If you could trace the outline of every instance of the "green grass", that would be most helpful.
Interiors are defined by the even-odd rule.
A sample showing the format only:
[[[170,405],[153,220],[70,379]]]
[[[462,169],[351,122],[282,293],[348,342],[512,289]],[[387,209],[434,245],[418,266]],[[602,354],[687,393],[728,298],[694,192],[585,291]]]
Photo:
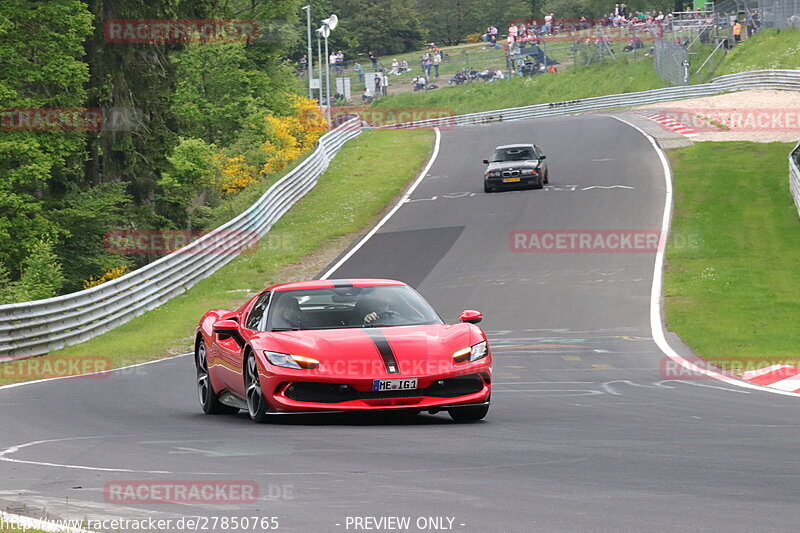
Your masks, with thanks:
[[[746,71],[764,69],[795,69],[800,68],[800,29],[791,29],[783,30],[772,29],[759,32],[736,47],[729,53],[720,67],[716,70],[715,75],[723,75]]]
[[[638,61],[623,60],[584,67],[573,68],[565,72],[499,81],[490,83],[475,83],[463,86],[444,87],[424,94],[416,93],[398,94],[379,99],[374,105],[379,108],[443,108],[459,114],[561,101],[628,92],[633,92],[666,87],[666,82],[662,81],[655,72],[651,58]]]
[[[758,367],[785,361],[800,362],[800,220],[788,189],[787,156],[793,145],[780,143],[703,142],[670,154],[675,180],[675,211],[672,223],[672,234],[693,236],[691,244],[677,243],[667,248],[664,292],[667,326],[682,337],[700,357],[734,368],[746,363]]]
[[[345,246],[349,243],[351,234],[364,230],[393,198],[401,192],[426,161],[432,146],[433,132],[414,129],[410,131],[377,131],[367,132],[347,143],[321,178],[319,184],[290,210],[259,243],[255,250],[241,256],[182,295],[171,300],[162,306],[92,340],[34,359],[43,366],[50,359],[100,356],[109,359],[113,368],[163,357],[167,354],[185,352],[190,349],[195,325],[203,313],[212,308],[236,309],[253,293],[271,284],[286,280],[290,269],[300,269],[312,259],[308,255],[326,247]],[[23,380],[16,376],[21,373],[7,363],[0,365],[0,384]],[[321,264],[318,269],[307,274],[312,277],[325,265]],[[374,172],[378,168],[388,169],[392,172]]]

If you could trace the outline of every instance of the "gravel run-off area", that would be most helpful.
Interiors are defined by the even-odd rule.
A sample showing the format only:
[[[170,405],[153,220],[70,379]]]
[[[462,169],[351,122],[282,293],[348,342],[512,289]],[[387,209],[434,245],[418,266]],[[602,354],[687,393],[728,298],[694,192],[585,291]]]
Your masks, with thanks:
[[[651,104],[637,108],[651,113],[655,112],[673,119],[695,130],[700,135],[691,137],[692,141],[742,141],[765,142],[800,142],[800,92],[767,90],[750,90],[658,104]]]

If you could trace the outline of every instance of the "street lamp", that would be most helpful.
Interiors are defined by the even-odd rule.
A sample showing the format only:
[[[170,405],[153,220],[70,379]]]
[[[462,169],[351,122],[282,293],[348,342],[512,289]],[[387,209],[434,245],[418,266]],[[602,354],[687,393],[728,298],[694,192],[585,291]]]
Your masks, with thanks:
[[[318,31],[325,40],[326,81],[326,110],[328,126],[329,130],[331,127],[331,113],[330,90],[330,60],[328,44],[328,38],[332,30],[335,29],[338,24],[338,15],[333,14],[328,18],[323,20],[321,26]]]
[[[311,25],[311,5],[306,5],[301,8],[306,11],[307,25],[307,66],[306,64],[308,78],[309,98],[312,99],[313,95],[312,81],[313,77],[313,57],[312,48]]]

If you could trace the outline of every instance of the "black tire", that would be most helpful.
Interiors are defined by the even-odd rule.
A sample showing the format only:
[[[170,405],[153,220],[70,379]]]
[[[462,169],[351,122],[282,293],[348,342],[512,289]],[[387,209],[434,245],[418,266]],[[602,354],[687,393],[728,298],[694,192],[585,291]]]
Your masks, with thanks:
[[[452,408],[448,410],[450,417],[455,421],[477,421],[483,419],[487,414],[489,410],[489,404],[486,405]]]
[[[207,357],[206,358],[207,351],[203,340],[199,339],[196,345],[195,352],[195,359],[197,374],[197,383],[198,397],[202,406],[204,413],[211,415],[220,414],[232,414],[237,413],[239,409],[225,405],[219,402],[219,397],[214,391],[208,370]]]
[[[533,184],[531,188],[534,189],[543,189],[544,186],[542,177],[538,181]]]
[[[549,171],[546,171],[544,177],[544,184],[549,184]]]
[[[485,183],[484,186],[484,191],[485,193],[489,193],[494,192],[494,188]]]
[[[248,352],[245,358],[244,365],[244,375],[246,398],[250,419],[257,423],[263,423],[268,417],[268,406],[265,399],[264,399],[257,370],[257,363],[253,352]]]

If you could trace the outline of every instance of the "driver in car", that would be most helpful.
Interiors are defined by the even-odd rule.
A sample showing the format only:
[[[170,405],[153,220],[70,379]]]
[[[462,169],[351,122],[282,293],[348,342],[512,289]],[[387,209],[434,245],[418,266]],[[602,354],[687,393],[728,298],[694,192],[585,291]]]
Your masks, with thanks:
[[[364,325],[370,325],[378,322],[383,323],[393,323],[400,317],[400,313],[393,309],[393,302],[386,294],[376,293],[365,299],[361,308],[370,312],[364,315],[362,321]]]

